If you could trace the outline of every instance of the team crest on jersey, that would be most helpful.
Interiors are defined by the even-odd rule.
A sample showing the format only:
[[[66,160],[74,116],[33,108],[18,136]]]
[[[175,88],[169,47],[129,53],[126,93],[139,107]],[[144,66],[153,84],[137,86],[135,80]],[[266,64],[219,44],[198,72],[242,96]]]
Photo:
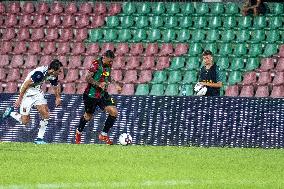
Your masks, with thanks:
[[[111,74],[109,72],[105,71],[101,74],[104,76],[107,77]]]

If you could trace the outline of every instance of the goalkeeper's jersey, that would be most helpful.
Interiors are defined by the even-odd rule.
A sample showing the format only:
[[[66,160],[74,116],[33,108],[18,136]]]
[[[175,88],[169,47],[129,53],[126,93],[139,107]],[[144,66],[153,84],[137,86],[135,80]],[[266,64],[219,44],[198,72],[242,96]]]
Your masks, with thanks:
[[[93,79],[98,82],[105,82],[107,83],[111,81],[110,72],[111,74],[111,66],[106,65],[105,67],[102,61],[102,58],[101,58],[97,60],[94,60],[91,64],[90,69],[89,67],[88,71],[93,73]],[[84,93],[88,95],[89,97],[94,98],[100,98],[104,96],[107,92],[107,86],[105,90],[104,90],[99,87],[91,85],[89,82],[88,85]]]

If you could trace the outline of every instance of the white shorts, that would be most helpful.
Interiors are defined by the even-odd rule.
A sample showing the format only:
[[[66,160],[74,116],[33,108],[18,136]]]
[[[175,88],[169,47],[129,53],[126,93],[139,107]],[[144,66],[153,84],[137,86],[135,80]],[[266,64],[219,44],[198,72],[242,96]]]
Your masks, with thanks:
[[[23,115],[29,115],[32,107],[38,105],[40,105],[47,104],[47,100],[44,98],[44,94],[42,93],[37,93],[39,94],[31,95],[25,95],[22,100],[22,102],[20,106],[20,114]]]

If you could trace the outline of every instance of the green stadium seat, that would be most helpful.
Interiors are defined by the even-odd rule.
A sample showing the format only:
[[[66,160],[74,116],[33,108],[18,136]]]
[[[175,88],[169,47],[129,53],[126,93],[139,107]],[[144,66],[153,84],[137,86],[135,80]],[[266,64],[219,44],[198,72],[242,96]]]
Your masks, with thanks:
[[[266,27],[267,26],[266,17],[264,16],[256,16],[258,17],[254,17],[253,25],[252,29],[262,29]]]
[[[166,13],[170,15],[175,15],[179,13],[180,11],[180,6],[178,2],[174,2],[170,3],[167,3],[166,6]]]
[[[226,42],[224,43],[230,42],[235,39],[235,34],[234,30],[224,30],[221,34],[221,40],[219,41],[224,42]]]
[[[259,68],[260,65],[259,58],[248,58],[246,63],[245,70],[246,71],[251,71],[256,69]]]
[[[276,42],[280,40],[280,34],[279,30],[271,30],[266,33],[267,38],[266,36],[266,42],[271,43],[272,43]]]
[[[209,20],[208,28],[212,29],[217,28],[219,28],[220,27],[222,23],[221,18],[220,16],[212,16],[214,17],[210,17]]]
[[[199,15],[203,15],[208,13],[209,11],[209,7],[207,3],[194,3],[195,5],[196,14]]]
[[[262,56],[264,57],[268,57],[274,55],[278,53],[278,45],[274,43],[270,43],[268,44],[267,44],[264,50],[264,52]]]
[[[185,64],[185,58],[183,57],[176,57],[172,58],[170,66],[168,69],[169,70],[178,70],[184,68]]]
[[[187,29],[182,29],[178,31],[177,32],[177,41],[180,42],[185,42],[189,40],[190,38],[190,31]]]
[[[234,48],[233,56],[235,56],[239,57],[243,56],[247,54],[247,48],[245,43],[237,43]]]
[[[205,37],[205,33],[204,30],[199,29],[196,29],[191,31],[192,33],[191,34],[192,38],[191,41],[194,42],[198,42],[203,41]]]
[[[110,16],[106,18],[106,26],[110,28],[114,28],[119,26],[119,17],[115,16]]]
[[[150,82],[153,83],[162,83],[166,81],[167,79],[167,72],[165,71],[158,71],[154,72],[152,81]]]
[[[225,9],[224,8],[224,4],[222,3],[210,3],[210,7],[209,5],[210,9],[210,14],[214,15],[218,15],[223,14]]]
[[[284,7],[283,3],[274,3],[270,10],[270,15],[283,15],[284,11]]]
[[[163,84],[153,84],[150,91],[150,95],[157,96],[163,96],[164,94],[164,88],[165,88]]]
[[[137,14],[141,16],[141,15],[145,15],[150,13],[151,11],[151,6],[149,2],[139,2],[139,5],[137,7]]]
[[[156,2],[158,3],[152,3],[152,13],[155,15],[160,15],[165,13],[165,3],[161,2]]]
[[[137,87],[136,92],[135,90],[135,95],[148,95],[150,90],[149,89],[149,85],[147,84],[139,84]]]
[[[196,70],[189,70],[184,73],[182,83],[185,84],[193,83],[197,82],[198,76],[197,72],[198,73]]]
[[[149,24],[148,17],[146,16],[140,16],[136,17],[137,19],[135,21],[135,27],[138,28],[143,28],[149,26]]]
[[[138,30],[133,30],[134,32],[133,31],[133,36],[132,41],[135,42],[140,42],[146,40],[147,37],[146,32],[144,29],[136,29]]]
[[[166,29],[162,31],[162,42],[167,42],[165,43],[169,42],[174,41],[176,37],[176,34],[174,29]]]
[[[167,96],[178,96],[179,94],[179,85],[177,84],[168,84],[165,90],[165,91],[164,95]]]
[[[192,21],[193,23],[192,18],[193,17],[187,16],[183,16],[178,18],[179,23],[179,27],[182,28],[188,28],[192,26]]]
[[[118,42],[126,42],[131,39],[132,39],[131,30],[129,29],[123,29],[119,31],[118,34]],[[107,34],[110,34],[108,33],[110,32],[106,31]]]
[[[191,14],[195,13],[194,4],[192,3],[185,3],[181,2],[180,4],[181,10],[181,16],[188,15],[193,15]]]
[[[178,25],[178,21],[176,16],[167,16],[169,17],[165,17],[164,24],[165,22],[164,27],[167,28],[172,28],[177,26]]]
[[[181,81],[182,80],[182,76],[180,71],[176,70],[172,70],[174,71],[169,71],[169,76],[167,82],[170,83],[177,83]]]
[[[189,47],[188,55],[191,56],[199,56],[202,52],[203,48],[202,50],[202,46],[201,43],[192,43],[194,44],[190,44]]]
[[[256,57],[261,54],[262,54],[262,48],[261,44],[257,43],[255,44],[250,44],[249,48],[249,52],[248,53],[249,57]]]
[[[191,96],[194,94],[193,90],[193,86],[191,84],[187,84],[180,87],[185,87],[186,91],[186,96]],[[182,95],[182,91],[181,89],[179,95],[182,96],[183,94]]]
[[[210,30],[212,29],[208,30],[208,32],[206,36],[205,42],[207,43],[214,42],[218,41],[220,37],[219,32],[218,30],[214,29]]]
[[[128,15],[130,15],[136,12],[136,8],[135,3],[131,2],[127,2],[123,3],[123,8],[122,6],[123,14]]]
[[[232,28],[236,27],[236,22],[237,24],[236,19],[236,17],[232,16],[225,16],[227,17],[223,17],[223,27],[226,28]]]
[[[185,71],[186,70],[199,70],[200,66],[200,64],[199,57],[195,56],[197,57],[189,57],[186,61]]]
[[[228,82],[229,85],[233,85],[238,83],[242,81],[242,72],[238,71],[231,71],[229,75]]]
[[[104,29],[104,41],[109,42],[111,42],[117,39],[118,37],[118,33],[121,33],[119,32],[115,29]]]
[[[216,63],[219,67],[221,70],[227,70],[229,67],[230,66],[229,59],[228,57],[219,57]]]
[[[91,31],[90,29],[89,36],[89,41],[92,42],[97,42],[102,40],[103,38],[103,30],[101,29],[92,29]]]
[[[231,64],[230,69],[234,71],[240,71],[244,69],[244,62],[243,58],[235,57],[237,58],[233,58]]]
[[[222,43],[220,44],[219,45],[219,55],[222,56],[227,56],[231,54],[232,54],[232,47],[231,43]]]
[[[236,15],[240,13],[240,9],[238,4],[236,3],[230,2],[226,4],[225,7],[225,14],[228,15]]]
[[[217,43],[206,43],[205,48],[203,49],[209,50],[214,54],[216,54],[218,50],[217,45]]]
[[[268,17],[269,19],[268,24],[269,28],[266,29],[274,29],[283,28],[283,21],[284,23],[283,17],[278,16],[274,16],[272,17]]]
[[[238,22],[237,20],[238,24],[238,27],[242,29],[249,28],[253,27],[252,26],[252,17],[248,16],[240,16],[242,17],[238,17]]]
[[[236,35],[236,42],[239,42],[240,43],[248,41],[250,38],[250,34],[249,30],[243,29],[244,30],[239,30]]]
[[[207,26],[207,22],[206,17],[202,16],[198,16],[200,17],[194,17],[194,28],[203,28]]]
[[[154,17],[150,17],[150,21],[151,27],[156,28],[162,27],[164,25],[163,21],[163,17],[159,16],[152,16]]]
[[[124,28],[129,28],[133,26],[134,25],[134,21],[132,16],[124,16],[122,17],[121,18],[121,27]]]
[[[256,30],[253,30],[251,34],[251,40],[248,41],[251,43],[259,43],[265,40],[265,34],[264,30],[260,29]]]
[[[150,42],[155,42],[161,39],[161,33],[159,29],[151,29],[148,34],[148,36],[147,40]]]

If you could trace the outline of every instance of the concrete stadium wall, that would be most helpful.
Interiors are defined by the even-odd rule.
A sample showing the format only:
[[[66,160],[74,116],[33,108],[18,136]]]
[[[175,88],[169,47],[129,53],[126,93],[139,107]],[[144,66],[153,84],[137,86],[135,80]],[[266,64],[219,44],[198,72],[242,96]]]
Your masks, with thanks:
[[[209,146],[246,147],[279,148],[284,148],[284,99],[261,98],[201,97],[196,97],[142,96],[115,96],[118,102],[119,116],[114,126],[111,131],[111,137],[117,144],[118,135],[126,131],[131,134],[133,138],[133,143],[139,145],[168,145],[191,146],[198,146],[211,147]],[[80,118],[84,111],[82,99],[81,95],[62,95],[63,103],[62,107],[56,108],[54,104],[54,95],[46,95],[49,105],[51,118],[45,137],[45,141],[56,143],[74,143],[74,139],[75,129],[79,122]],[[0,141],[32,142],[37,135],[40,118],[35,108],[31,113],[32,121],[28,127],[24,127],[10,118],[0,122]],[[106,116],[103,112],[97,110],[93,120],[86,126],[83,138],[83,143],[99,143],[97,137],[99,132],[103,127]],[[13,104],[17,96],[16,94],[0,94],[0,111],[2,112],[9,105]]]

